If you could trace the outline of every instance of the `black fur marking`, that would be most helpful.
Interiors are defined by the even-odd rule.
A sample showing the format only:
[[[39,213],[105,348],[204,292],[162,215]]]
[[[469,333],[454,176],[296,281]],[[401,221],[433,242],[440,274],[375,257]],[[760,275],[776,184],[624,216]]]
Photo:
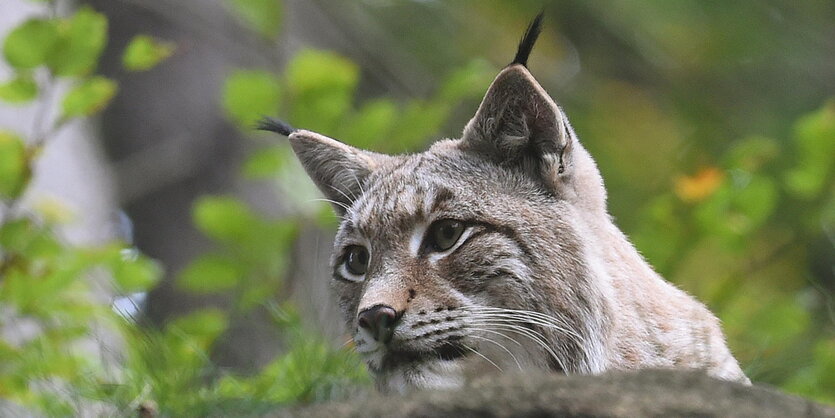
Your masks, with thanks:
[[[540,12],[531,23],[524,34],[522,40],[521,40],[515,57],[510,65],[518,64],[527,67],[527,60],[538,37],[541,31],[541,27],[544,13]]]
[[[563,374],[566,374],[565,371],[558,360],[552,357],[548,357],[548,366],[552,372]]]
[[[430,212],[434,212],[438,210],[441,204],[450,200],[454,199],[455,195],[452,190],[445,187],[440,187],[437,191],[433,202],[431,206]]]
[[[440,345],[429,350],[414,351],[408,350],[392,350],[388,352],[384,358],[382,366],[376,370],[377,372],[397,367],[406,364],[412,364],[416,365],[424,362],[428,360],[436,360],[451,361],[470,354],[460,342],[462,337],[458,335],[452,335],[440,341]],[[445,330],[438,330],[442,332],[447,331],[453,332],[460,329],[452,328]],[[427,336],[436,332],[423,335]]]
[[[269,117],[265,116],[258,121],[256,128],[257,130],[268,131],[274,132],[284,136],[288,136],[297,130],[284,121]]]

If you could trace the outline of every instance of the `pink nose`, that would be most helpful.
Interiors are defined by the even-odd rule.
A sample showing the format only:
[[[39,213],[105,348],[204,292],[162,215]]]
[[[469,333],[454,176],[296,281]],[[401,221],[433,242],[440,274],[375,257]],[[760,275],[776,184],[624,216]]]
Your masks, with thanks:
[[[358,318],[358,326],[369,331],[376,341],[386,344],[391,340],[398,317],[396,312],[392,307],[385,305],[377,305],[370,308],[366,309],[359,313]]]

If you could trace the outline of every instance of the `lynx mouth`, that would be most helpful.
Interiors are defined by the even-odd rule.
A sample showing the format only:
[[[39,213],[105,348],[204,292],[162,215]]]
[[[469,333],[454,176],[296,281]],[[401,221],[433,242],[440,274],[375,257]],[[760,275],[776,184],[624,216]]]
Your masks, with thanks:
[[[434,360],[449,361],[453,361],[463,357],[471,353],[464,346],[455,341],[448,341],[430,350],[414,350],[400,349],[388,351],[385,355],[383,363],[385,368],[392,368],[408,364],[416,364],[423,363]]]

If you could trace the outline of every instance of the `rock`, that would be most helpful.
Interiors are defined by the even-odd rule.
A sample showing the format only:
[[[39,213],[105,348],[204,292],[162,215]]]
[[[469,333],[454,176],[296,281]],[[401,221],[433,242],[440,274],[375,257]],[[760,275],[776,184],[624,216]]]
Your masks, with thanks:
[[[541,373],[521,375],[501,375],[488,380],[478,380],[457,391],[426,391],[403,396],[372,395],[364,399],[327,403],[285,410],[273,415],[277,417],[364,417],[546,417],[555,416],[588,417],[668,417],[698,416],[702,417],[723,416],[746,417],[835,417],[835,408],[826,406],[764,386],[750,386],[714,379],[696,371],[644,370],[635,372],[616,371],[597,376],[569,376]]]

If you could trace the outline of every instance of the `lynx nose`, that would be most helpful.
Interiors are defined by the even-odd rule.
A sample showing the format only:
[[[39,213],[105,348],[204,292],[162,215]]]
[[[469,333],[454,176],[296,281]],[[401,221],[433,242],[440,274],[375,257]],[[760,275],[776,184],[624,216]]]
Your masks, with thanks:
[[[358,318],[358,326],[369,331],[375,340],[384,344],[389,342],[392,337],[397,319],[397,313],[392,307],[385,305],[377,305],[370,308],[366,309],[359,313]]]

